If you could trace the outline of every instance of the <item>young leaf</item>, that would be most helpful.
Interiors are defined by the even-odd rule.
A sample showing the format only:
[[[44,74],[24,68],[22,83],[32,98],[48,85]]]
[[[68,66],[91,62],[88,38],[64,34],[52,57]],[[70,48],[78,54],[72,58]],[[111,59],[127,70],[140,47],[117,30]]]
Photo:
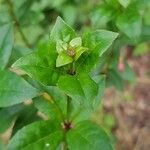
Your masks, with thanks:
[[[58,53],[58,54],[66,50],[67,50],[68,44],[62,41],[63,40],[58,40],[56,43],[56,49]]]
[[[28,99],[30,99],[39,95],[40,94],[38,90],[32,87],[30,84],[20,77],[16,75],[15,74],[5,70],[1,71],[0,72],[0,78],[1,76],[0,85],[0,107],[4,107],[9,106],[20,103]]]
[[[75,38],[75,34],[76,35],[74,30],[69,26],[59,17],[58,16],[55,24],[52,30],[50,35],[50,39],[54,41],[55,43],[59,40],[61,40],[68,43],[68,41],[69,43],[71,39]]]
[[[78,47],[82,45],[82,41],[81,37],[77,37],[73,39],[72,39],[69,44],[70,44],[70,46],[74,47]]]
[[[66,65],[72,62],[73,62],[73,58],[66,54],[66,53],[63,52],[59,54],[56,61],[56,67],[60,67],[64,65]]]
[[[86,150],[113,150],[112,146],[111,145],[110,140],[108,136],[101,127],[94,123],[90,121],[85,121],[78,123],[76,126],[67,133],[67,144],[69,149],[72,150],[77,150],[81,149]]]
[[[76,54],[74,60],[78,60],[81,55],[88,50],[87,48],[83,47],[78,47],[76,50]]]
[[[131,0],[118,0],[121,5],[125,8],[130,4]]]
[[[1,26],[0,27],[0,69],[4,69],[8,63],[9,59],[10,58],[13,45],[13,32],[12,25],[10,24],[6,24]]]
[[[55,120],[52,121],[50,120],[45,122],[43,121],[37,122],[29,125],[23,128],[19,131],[16,134],[10,141],[8,145],[8,150],[22,150],[20,149],[29,150],[34,149],[39,150],[46,149],[53,150],[57,149],[57,148],[61,141],[63,137],[63,133],[61,130],[61,126],[59,122]]]

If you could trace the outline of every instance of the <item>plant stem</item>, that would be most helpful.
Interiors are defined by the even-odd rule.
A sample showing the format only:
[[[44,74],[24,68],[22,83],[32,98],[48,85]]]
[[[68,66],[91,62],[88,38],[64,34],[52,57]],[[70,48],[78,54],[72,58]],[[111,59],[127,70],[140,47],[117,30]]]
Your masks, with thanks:
[[[68,95],[67,98],[67,120],[69,123],[70,111],[71,103],[71,99]]]
[[[20,24],[16,16],[13,8],[13,4],[11,0],[6,0],[8,6],[9,12],[10,15],[15,24],[15,25],[19,32],[23,41],[27,47],[31,48],[31,46],[24,34],[22,30],[21,29]]]
[[[71,128],[70,116],[71,112],[71,99],[72,101],[71,96],[70,98],[67,94],[66,96],[67,96],[66,102],[67,101],[66,119],[64,123],[64,136],[63,141],[62,150],[68,150],[67,142],[66,139],[66,135],[67,133]],[[73,75],[74,73],[74,63],[71,63],[70,66],[70,75]]]
[[[62,150],[68,150],[67,145],[67,143],[65,139],[62,145]],[[65,138],[66,138],[66,137],[65,136]]]
[[[68,131],[68,129],[69,131],[71,127],[70,118],[70,113],[71,103],[71,99],[68,95],[67,97],[67,108],[66,112],[67,110],[66,115],[66,120],[62,123],[64,123],[64,135],[63,139],[62,150],[68,150],[67,142],[66,139],[66,135]]]

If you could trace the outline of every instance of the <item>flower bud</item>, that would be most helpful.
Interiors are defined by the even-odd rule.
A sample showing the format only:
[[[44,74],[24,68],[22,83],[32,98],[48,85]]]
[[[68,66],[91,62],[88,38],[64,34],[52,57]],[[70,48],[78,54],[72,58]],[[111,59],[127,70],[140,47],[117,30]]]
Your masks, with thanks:
[[[118,65],[118,69],[120,72],[124,72],[125,68],[124,62],[119,62]]]

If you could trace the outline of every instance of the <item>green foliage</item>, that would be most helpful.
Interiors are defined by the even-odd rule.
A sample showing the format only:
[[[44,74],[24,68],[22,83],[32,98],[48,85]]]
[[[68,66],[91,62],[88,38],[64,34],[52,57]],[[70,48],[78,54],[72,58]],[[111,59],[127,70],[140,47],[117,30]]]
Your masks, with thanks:
[[[149,48],[147,43],[141,43],[137,45],[134,50],[134,54],[135,56],[139,56],[145,54],[149,52]]]
[[[137,10],[132,10],[135,12],[131,14],[131,12],[128,12],[131,10],[125,10],[127,11],[122,14],[123,15],[118,16],[116,24],[117,26],[120,30],[121,31],[131,38],[135,38],[139,37],[139,36],[141,32],[141,26],[142,22],[140,14],[137,12],[135,11]]]
[[[122,0],[118,0],[121,5],[126,8],[129,4],[130,4],[131,0],[125,0],[127,1]]]
[[[21,130],[17,132],[17,133],[12,139],[9,144],[7,149],[13,150],[22,149],[30,150],[31,148],[34,149],[40,150],[45,148],[53,150],[57,148],[63,137],[63,133],[61,130],[61,128],[59,122],[50,120],[46,122],[43,121],[41,122],[34,123],[25,127]]]
[[[4,143],[0,140],[0,149],[4,150],[5,148],[5,147]]]
[[[30,99],[39,95],[39,90],[38,90],[34,88],[28,83],[20,77],[19,77],[13,73],[9,72],[10,71],[2,70],[4,71],[0,71],[1,80],[0,81],[0,98],[1,98],[0,102],[0,106],[3,107],[9,106],[20,103],[26,100]]]
[[[51,46],[45,45],[46,46],[42,46],[38,51],[36,51],[24,56],[17,61],[13,64],[13,67],[18,68],[24,71],[31,77],[41,82],[42,83],[47,84],[45,85],[55,84],[56,81],[58,77],[59,71],[58,69],[54,69],[56,68],[55,63],[56,53],[52,51],[51,50]],[[44,49],[44,53],[43,51]]]
[[[84,45],[88,47],[90,48],[88,49],[93,49],[100,55],[98,56],[102,56],[102,54],[112,45],[113,41],[117,38],[118,34],[118,33],[113,32],[104,30],[98,30],[96,31],[91,33],[87,33],[84,38],[85,38],[84,41]]]
[[[1,35],[0,42],[0,69],[4,69],[7,65],[10,57],[13,45],[13,34],[12,25],[10,24],[3,24],[5,25],[0,25],[0,37]]]
[[[139,44],[134,53],[138,55],[147,51],[147,47],[140,44],[150,39],[149,20],[149,0],[142,1],[138,0],[107,0],[99,2],[91,1],[67,0],[32,0],[24,0],[20,1],[16,0],[1,0],[0,15],[0,116],[1,120],[0,129],[0,133],[6,131],[14,122],[12,136],[7,146],[8,150],[18,150],[22,149],[29,150],[40,150],[44,149],[57,150],[63,149],[76,150],[80,149],[91,150],[113,150],[109,137],[102,128],[90,120],[92,113],[96,111],[101,100],[106,86],[114,86],[119,90],[123,90],[125,81],[133,82],[135,78],[134,72],[125,60],[123,60],[124,67],[122,71],[117,68],[120,60],[120,50],[123,46]],[[106,118],[106,126],[112,126],[112,117]],[[32,99],[31,105],[25,105],[24,101]],[[44,117],[40,118],[36,113],[41,112]],[[74,26],[77,32],[69,26]],[[51,33],[49,35],[49,29],[51,29]],[[43,118],[48,121],[42,121]],[[142,53],[139,49],[143,49]]]
[[[85,34],[84,33],[84,38],[77,36],[74,30],[70,27],[59,17],[58,17],[54,26],[51,32],[48,44],[42,44],[34,51],[18,59],[12,66],[12,67],[25,72],[31,79],[25,78],[27,81],[18,76],[10,71],[4,70],[0,72],[1,79],[0,82],[0,98],[1,96],[0,106],[3,107],[10,106],[16,104],[21,103],[25,100],[33,98],[34,108],[30,107],[35,111],[29,111],[28,109],[22,110],[20,105],[13,106],[8,109],[2,109],[1,114],[10,110],[13,111],[2,121],[5,123],[4,130],[9,127],[14,117],[17,117],[16,123],[14,129],[14,133],[25,125],[29,124],[37,120],[35,119],[36,108],[48,117],[49,121],[45,122],[40,122],[34,123],[18,131],[10,141],[7,149],[32,149],[41,149],[45,148],[52,149],[56,149],[61,144],[66,145],[71,149],[78,149],[77,147],[88,149],[91,149],[94,145],[94,150],[99,149],[99,144],[105,149],[112,149],[109,139],[103,130],[97,125],[89,121],[79,122],[89,118],[92,112],[94,112],[99,101],[102,95],[102,92],[104,88],[104,78],[90,74],[92,71],[92,67],[84,73],[78,68],[78,64],[82,68],[87,65],[91,66],[96,65],[97,61],[92,62],[91,61],[90,55],[94,55],[98,61],[102,55],[111,45],[113,41],[117,38],[118,34],[113,32],[102,30]],[[19,121],[19,119],[23,113],[24,116],[24,120]],[[78,136],[78,142],[73,144],[74,139]],[[81,140],[86,140],[84,145],[80,145]],[[86,61],[82,61],[86,54],[87,56]],[[30,118],[30,123],[25,121]],[[97,141],[93,146],[92,143],[97,140]],[[12,110],[16,108],[16,113]],[[24,115],[27,110],[28,115]],[[19,112],[21,112],[19,116],[17,116]],[[11,87],[15,84],[14,88]]]
[[[106,133],[97,125],[90,121],[84,121],[79,123],[78,123],[75,128],[69,131],[67,135],[67,140],[69,149],[74,150],[82,149],[91,150],[91,149],[98,150],[113,150],[113,149],[110,143],[110,140]]]
[[[22,106],[18,105],[11,107],[3,108],[0,110],[1,121],[0,128],[0,133],[2,133],[8,129],[12,123],[12,122],[15,118],[18,113],[19,113],[22,108]],[[7,116],[4,115],[7,114]]]
[[[142,4],[140,0],[125,0],[127,1],[121,0],[107,0],[109,1],[104,1],[98,6],[96,10],[93,10],[92,15],[91,13],[92,20],[92,24],[98,28],[102,28],[101,27],[109,29],[123,33],[122,36],[126,36],[134,41],[132,42],[135,43],[136,43],[141,40],[139,39],[142,32],[142,27],[144,27],[144,22],[142,21],[142,17],[145,16],[146,16],[147,19],[146,13],[147,15],[146,10],[144,16],[142,12],[148,8],[150,5],[149,1],[145,0]]]
[[[21,128],[26,125],[38,120],[40,120],[40,118],[36,115],[37,113],[37,109],[32,105],[16,104],[18,105],[9,106],[11,107],[1,108],[0,111],[0,119],[1,117],[0,132],[1,134],[5,132],[8,128],[13,126],[13,133],[11,134],[14,134]]]

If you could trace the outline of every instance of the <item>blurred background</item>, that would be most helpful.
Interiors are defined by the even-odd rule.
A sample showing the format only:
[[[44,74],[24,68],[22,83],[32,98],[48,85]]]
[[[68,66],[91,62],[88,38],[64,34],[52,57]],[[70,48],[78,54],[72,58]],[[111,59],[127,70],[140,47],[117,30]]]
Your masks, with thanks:
[[[99,124],[105,128],[106,132],[111,133],[112,142],[116,145],[116,150],[149,150],[150,148],[150,100],[150,0],[0,0],[0,26],[9,22],[14,31],[14,44],[13,49],[8,67],[20,57],[29,53],[39,47],[43,43],[48,40],[50,31],[56,20],[57,16],[61,16],[64,20],[80,34],[93,30],[101,29],[105,29],[119,33],[119,37],[110,49],[104,56],[100,63],[99,69],[101,73],[106,75],[106,89],[102,100],[98,110],[93,115],[91,119],[95,120]],[[0,138],[3,143],[7,143],[9,139],[11,131],[11,128],[3,128],[0,124]],[[5,116],[8,113],[12,115],[11,119],[11,127],[17,120],[19,125],[15,128],[21,128],[20,121],[22,124],[22,120],[14,117],[9,110],[4,111],[0,111],[0,115],[5,112]],[[36,119],[29,117],[23,115],[27,112],[23,112],[22,117],[26,117],[34,122]],[[25,119],[27,124],[31,122]],[[32,115],[37,113],[31,111]]]

